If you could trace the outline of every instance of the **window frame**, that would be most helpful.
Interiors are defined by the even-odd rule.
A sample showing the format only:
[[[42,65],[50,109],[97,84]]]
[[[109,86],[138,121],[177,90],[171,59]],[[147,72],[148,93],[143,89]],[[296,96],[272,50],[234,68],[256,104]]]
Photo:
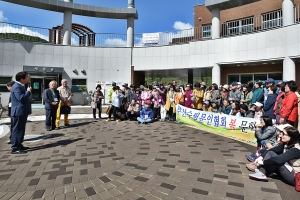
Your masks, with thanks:
[[[1,88],[4,87],[6,88],[7,86],[7,84],[9,81],[5,83],[0,83],[0,87],[0,92],[10,92],[10,91],[6,89],[6,90],[7,91],[2,91],[2,89]],[[10,78],[10,81],[12,81],[13,77],[11,76],[0,76],[0,80],[2,78]]]
[[[202,25],[202,38],[211,38],[211,30],[212,24],[204,24],[206,25]],[[205,36],[203,35],[208,34],[209,32],[209,36]],[[208,30],[205,30],[206,29]]]
[[[263,30],[266,29],[275,28],[273,27],[278,27],[282,26],[283,22],[282,11],[282,9],[281,9],[270,12],[261,14],[261,25]]]
[[[252,74],[252,80],[248,80],[251,81],[255,81],[254,79],[254,75],[257,74],[266,74],[267,76],[267,80],[270,76],[271,77],[272,74],[279,74],[279,73],[283,74],[284,73],[280,71],[277,71],[273,72],[264,72],[248,73],[233,73],[227,74],[227,80],[226,79],[227,84],[232,84],[230,83],[229,82],[229,78],[228,76],[231,75],[237,75],[239,76],[239,80],[237,80],[237,82],[241,82],[241,75]],[[266,80],[262,80],[260,81],[264,81]]]

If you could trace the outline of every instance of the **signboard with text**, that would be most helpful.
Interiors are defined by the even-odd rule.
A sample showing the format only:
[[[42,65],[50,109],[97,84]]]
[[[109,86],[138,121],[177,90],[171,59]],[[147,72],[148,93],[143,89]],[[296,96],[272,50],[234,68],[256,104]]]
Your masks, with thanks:
[[[159,44],[159,33],[147,33],[143,34],[143,43],[145,46],[150,45],[155,45]]]
[[[246,143],[251,145],[256,146],[255,129],[256,124],[260,123],[259,119],[237,117],[229,115],[203,111],[192,109],[180,105],[176,105],[176,117],[177,121],[187,124],[200,129],[206,131],[226,137]]]

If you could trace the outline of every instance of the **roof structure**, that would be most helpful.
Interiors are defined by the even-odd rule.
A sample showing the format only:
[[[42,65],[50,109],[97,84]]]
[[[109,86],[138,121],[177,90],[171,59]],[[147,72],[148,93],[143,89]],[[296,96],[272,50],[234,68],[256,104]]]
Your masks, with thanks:
[[[72,14],[91,17],[103,18],[122,19],[127,19],[130,15],[132,18],[132,16],[136,19],[138,19],[137,9],[135,8],[112,8],[95,6],[89,5],[79,4],[71,2],[66,2],[58,0],[0,0],[3,1],[8,2],[20,5],[46,10],[58,12],[63,12],[66,10],[71,10]]]
[[[205,6],[211,11],[213,8],[217,7],[221,9],[222,10],[228,9],[240,6],[251,3],[258,1],[261,1],[259,0],[205,0]]]

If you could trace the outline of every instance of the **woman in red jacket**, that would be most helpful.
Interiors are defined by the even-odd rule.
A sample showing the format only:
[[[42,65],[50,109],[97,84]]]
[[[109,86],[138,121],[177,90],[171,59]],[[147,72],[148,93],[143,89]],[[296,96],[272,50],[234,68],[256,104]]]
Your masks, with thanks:
[[[282,102],[282,106],[280,112],[280,123],[282,124],[287,123],[292,125],[293,127],[297,120],[298,114],[298,99],[295,93],[295,92],[297,89],[297,83],[294,81],[287,81],[285,85],[285,91],[286,95]]]

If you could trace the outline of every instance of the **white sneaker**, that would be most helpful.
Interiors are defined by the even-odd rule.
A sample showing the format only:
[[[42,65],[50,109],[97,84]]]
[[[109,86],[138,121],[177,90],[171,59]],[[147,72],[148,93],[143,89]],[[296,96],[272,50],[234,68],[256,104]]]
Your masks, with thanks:
[[[249,174],[249,178],[252,179],[256,180],[263,181],[267,182],[268,180],[268,179],[265,174],[264,174],[257,169],[255,169],[255,174]]]

